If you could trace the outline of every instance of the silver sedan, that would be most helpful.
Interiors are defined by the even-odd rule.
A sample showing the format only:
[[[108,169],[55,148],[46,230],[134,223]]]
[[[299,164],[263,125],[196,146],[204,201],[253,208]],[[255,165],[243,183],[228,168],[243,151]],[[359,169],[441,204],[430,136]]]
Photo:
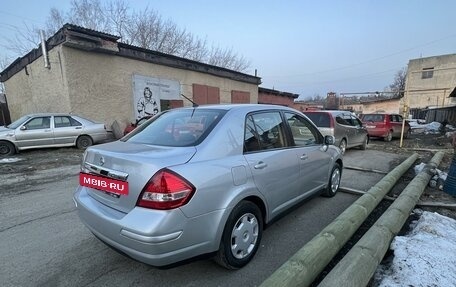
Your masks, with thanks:
[[[341,150],[333,145],[335,137],[322,135],[314,124],[303,114],[293,109],[271,105],[220,105],[177,109],[161,113],[118,141],[88,148],[84,154],[78,186],[73,196],[81,220],[95,236],[108,245],[137,260],[156,266],[163,266],[204,254],[215,253],[216,262],[229,269],[241,268],[251,260],[257,251],[261,240],[264,226],[286,210],[312,195],[319,193],[329,197],[335,195],[339,187],[342,169]]]
[[[76,115],[68,114],[57,114],[44,113],[40,114],[34,114],[26,115],[5,127],[0,127],[0,156],[4,156],[11,155],[18,151],[27,149],[47,147],[55,147],[76,146],[79,148],[84,149],[93,144],[102,142],[107,139],[107,132],[104,124],[94,122]]]

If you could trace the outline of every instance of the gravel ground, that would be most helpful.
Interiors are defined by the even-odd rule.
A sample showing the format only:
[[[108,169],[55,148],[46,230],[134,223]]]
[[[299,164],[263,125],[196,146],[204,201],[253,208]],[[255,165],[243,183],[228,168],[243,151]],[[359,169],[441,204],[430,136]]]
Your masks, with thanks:
[[[437,169],[448,173],[454,151],[451,144],[451,140],[444,135],[438,134],[412,134],[409,139],[404,140],[402,148],[400,147],[400,139],[395,139],[390,142],[385,142],[381,139],[372,139],[369,145],[370,150],[371,149],[381,150],[394,153],[411,153],[416,152],[420,157],[418,164],[422,162],[427,163],[437,151],[442,151],[446,153]],[[421,201],[425,202],[444,203],[456,204],[456,197],[450,195],[440,190],[436,187],[427,186],[421,197]],[[410,169],[398,182],[388,195],[392,197],[397,197],[407,185],[414,177],[415,173],[414,169]],[[456,209],[422,207],[423,210],[434,212],[438,212],[443,215],[456,219]]]

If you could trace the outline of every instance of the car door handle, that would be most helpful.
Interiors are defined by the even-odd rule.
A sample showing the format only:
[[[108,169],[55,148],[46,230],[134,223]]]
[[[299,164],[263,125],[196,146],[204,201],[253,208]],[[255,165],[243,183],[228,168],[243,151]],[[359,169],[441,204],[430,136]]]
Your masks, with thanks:
[[[74,129],[82,129],[82,127],[77,127]]]
[[[51,132],[51,129],[45,129],[44,132]]]
[[[304,154],[300,156],[300,159],[303,160],[307,160],[308,159],[308,155],[306,154]]]
[[[255,165],[254,166],[255,169],[262,169],[268,166],[267,165],[267,164],[261,161],[259,162]]]

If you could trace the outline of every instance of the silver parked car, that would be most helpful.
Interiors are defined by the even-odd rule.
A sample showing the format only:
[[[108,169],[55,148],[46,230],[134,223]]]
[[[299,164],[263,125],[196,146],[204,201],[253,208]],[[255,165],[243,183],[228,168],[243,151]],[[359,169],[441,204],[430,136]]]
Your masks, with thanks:
[[[317,111],[307,111],[303,113],[312,120],[322,133],[324,135],[333,135],[335,138],[336,144],[341,150],[343,155],[347,148],[358,147],[365,151],[369,142],[369,137],[367,129],[363,125],[360,119],[349,111],[331,110],[321,110]]]
[[[216,252],[216,262],[231,269],[241,268],[251,260],[260,245],[264,225],[292,206],[314,194],[322,192],[324,196],[334,196],[339,187],[343,165],[339,148],[333,146],[334,136],[323,137],[314,124],[300,112],[286,107],[270,105],[223,105],[176,109],[159,114],[118,141],[91,147],[85,151],[79,179],[80,184],[73,195],[81,221],[103,242],[135,259],[154,266],[163,266],[204,254]]]
[[[107,132],[104,124],[94,122],[76,115],[68,114],[42,113],[40,114],[34,114],[26,115],[5,127],[0,127],[0,156],[11,155],[18,151],[27,149],[47,147],[55,147],[76,146],[83,149],[95,143],[99,143],[107,139]]]

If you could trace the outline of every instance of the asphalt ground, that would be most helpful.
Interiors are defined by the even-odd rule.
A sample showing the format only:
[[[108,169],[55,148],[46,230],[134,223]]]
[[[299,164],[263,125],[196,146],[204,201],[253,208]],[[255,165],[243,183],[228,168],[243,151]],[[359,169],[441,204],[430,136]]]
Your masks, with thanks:
[[[83,226],[78,217],[71,197],[77,185],[81,151],[69,148],[31,151],[17,155],[20,161],[0,164],[0,259],[0,280],[2,286],[182,286],[258,286],[290,257],[356,200],[359,196],[339,192],[334,198],[316,197],[299,205],[269,226],[265,231],[259,251],[252,262],[241,270],[229,271],[216,265],[212,260],[204,259],[194,261],[169,269],[159,269],[137,262],[118,253],[107,247],[97,239]],[[381,170],[387,172],[397,165],[405,155],[369,149],[365,151],[351,149],[344,156],[345,166],[355,166],[360,168]],[[362,190],[367,190],[382,178],[384,174],[344,169],[341,186]]]

